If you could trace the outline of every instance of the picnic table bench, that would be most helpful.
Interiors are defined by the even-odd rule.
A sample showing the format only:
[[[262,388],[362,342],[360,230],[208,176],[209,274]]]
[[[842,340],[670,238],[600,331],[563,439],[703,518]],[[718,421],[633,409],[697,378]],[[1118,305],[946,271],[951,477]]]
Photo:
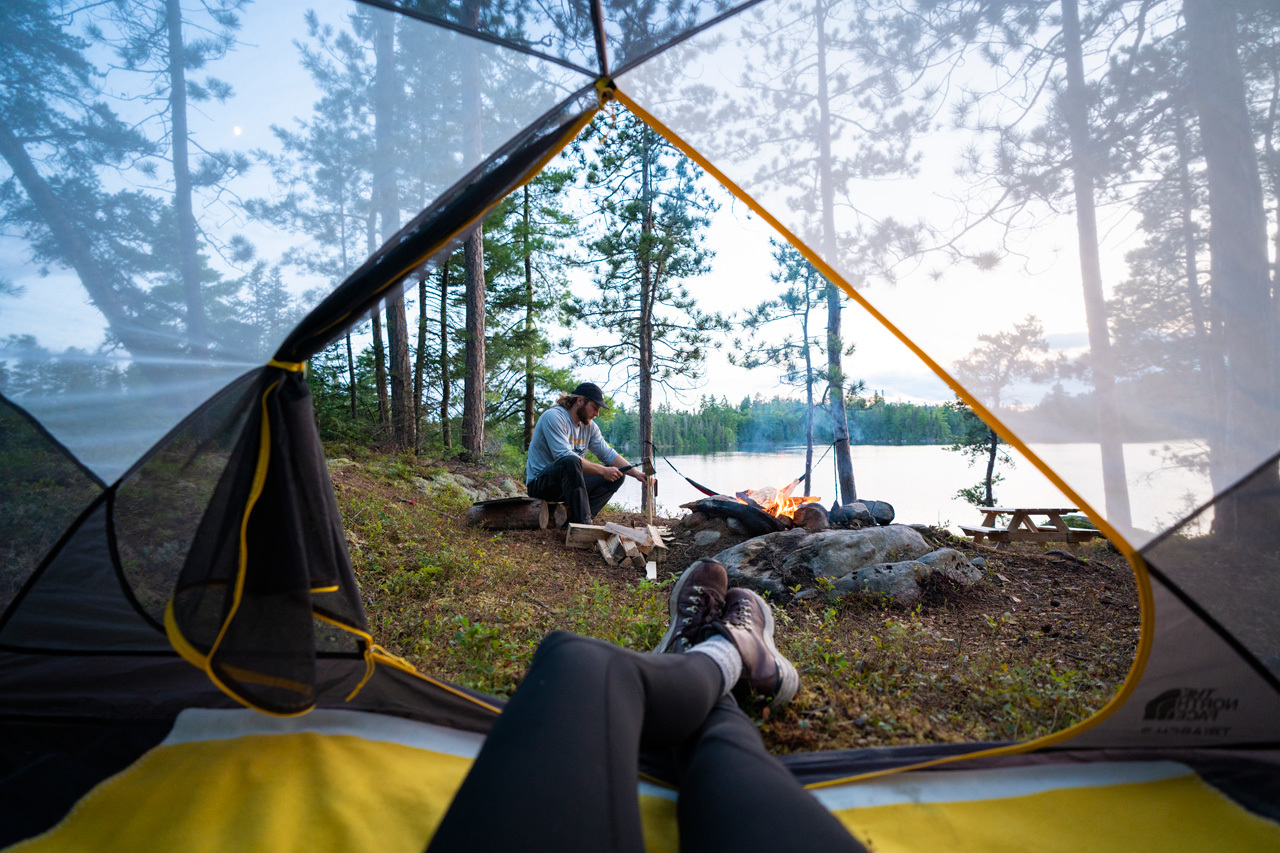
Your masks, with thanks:
[[[1070,543],[1086,542],[1101,534],[1099,530],[1088,528],[1070,528],[1062,516],[1071,513],[1079,512],[1077,508],[1062,508],[978,507],[985,514],[982,525],[960,525],[960,530],[972,538],[975,544],[981,544],[985,538],[997,543],[1017,541],[1064,541]],[[1010,521],[1006,527],[996,526],[1000,515],[1011,515]],[[1048,520],[1038,524],[1032,516],[1043,516]]]

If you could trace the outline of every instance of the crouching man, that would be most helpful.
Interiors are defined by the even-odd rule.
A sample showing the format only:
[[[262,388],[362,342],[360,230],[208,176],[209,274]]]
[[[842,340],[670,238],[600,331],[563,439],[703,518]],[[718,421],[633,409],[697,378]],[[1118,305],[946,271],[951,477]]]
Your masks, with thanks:
[[[594,420],[605,406],[602,391],[596,384],[587,382],[577,386],[571,394],[562,395],[555,405],[542,414],[536,423],[529,448],[525,480],[530,497],[566,504],[568,522],[588,525],[621,486],[624,469],[629,463],[607,444]],[[648,477],[637,467],[625,472],[643,483]],[[589,449],[597,459],[608,464],[597,464],[586,460],[583,455]]]

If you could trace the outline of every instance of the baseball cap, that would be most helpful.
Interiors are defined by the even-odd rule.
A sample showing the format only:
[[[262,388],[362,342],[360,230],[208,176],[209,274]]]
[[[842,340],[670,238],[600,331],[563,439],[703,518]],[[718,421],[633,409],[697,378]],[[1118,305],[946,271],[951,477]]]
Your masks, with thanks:
[[[576,396],[580,396],[595,403],[603,409],[609,409],[609,407],[605,404],[602,391],[598,385],[590,382],[583,382],[576,387],[571,393]]]

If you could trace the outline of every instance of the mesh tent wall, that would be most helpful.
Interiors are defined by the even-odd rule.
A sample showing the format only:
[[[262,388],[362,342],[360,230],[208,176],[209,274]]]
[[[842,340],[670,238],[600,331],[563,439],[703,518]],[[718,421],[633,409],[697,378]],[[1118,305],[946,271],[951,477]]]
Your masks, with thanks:
[[[373,737],[370,759],[439,781],[398,806],[420,814],[403,838],[421,847],[501,701],[411,671],[369,636],[315,430],[301,364],[447,254],[497,201],[532,176],[614,99],[655,127],[782,233],[857,304],[892,331],[1126,550],[1142,589],[1143,635],[1131,676],[1119,695],[1089,721],[1036,743],[836,752],[787,758],[858,834],[912,850],[967,827],[977,848],[1011,846],[1038,822],[1047,849],[1165,844],[1214,824],[1220,848],[1275,842],[1276,763],[1280,646],[1275,534],[1278,481],[1277,292],[1268,254],[1262,171],[1231,169],[1269,145],[1267,42],[1280,26],[1271,9],[1206,2],[965,4],[861,2],[553,3],[530,6],[369,2],[248,7],[215,72],[239,97],[220,100],[193,66],[182,123],[204,158],[185,185],[176,178],[174,68],[133,24],[162,7],[93,12],[26,0],[6,5],[5,87],[0,96],[6,250],[0,292],[4,526],[0,608],[0,711],[10,747],[2,775],[6,843],[58,826],[38,843],[68,844],[148,776],[239,760],[273,736],[282,762],[368,726],[409,726]],[[391,31],[417,100],[394,131],[416,141],[386,158],[352,145],[308,162],[289,146],[310,132],[370,125],[378,36]],[[1067,396],[1038,379],[1011,383],[983,369],[983,347],[1028,315],[1048,323],[1053,354],[1076,365]],[[1168,439],[1170,465],[1144,483],[1126,474],[1136,443]],[[651,846],[670,845],[670,795],[646,787]],[[1095,808],[1112,802],[1097,836],[1049,820],[1066,808]],[[372,197],[390,173],[415,187],[380,224]],[[1160,519],[1154,497],[1194,473],[1186,513]],[[902,794],[895,777],[922,789],[990,785],[993,794]],[[301,198],[285,167],[311,170],[319,191]],[[309,255],[311,264],[252,264],[249,245],[262,257]],[[368,777],[346,757],[326,766],[335,779]],[[202,8],[184,11],[189,26],[222,32]],[[312,75],[293,44],[308,37],[325,48],[310,55]],[[249,786],[223,808],[246,808],[261,791]],[[933,824],[891,830],[924,808]],[[1151,828],[1165,812],[1182,816],[1162,834]],[[156,63],[111,64],[129,50]],[[1186,533],[1212,529],[1215,549]],[[155,97],[111,98],[130,86]]]

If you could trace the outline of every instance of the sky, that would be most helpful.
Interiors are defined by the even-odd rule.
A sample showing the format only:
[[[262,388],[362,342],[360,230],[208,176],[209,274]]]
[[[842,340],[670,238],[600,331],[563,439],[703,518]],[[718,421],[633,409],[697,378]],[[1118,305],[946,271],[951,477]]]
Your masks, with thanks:
[[[1017,291],[1044,271],[1022,269],[1012,260],[1003,271],[987,274],[967,272],[933,281],[918,275],[907,288],[881,284],[863,293],[892,322],[910,321],[914,339],[944,365],[969,353],[976,333],[1003,328],[991,322],[997,305],[1016,303]],[[704,172],[701,179],[719,204],[704,242],[714,254],[707,273],[687,281],[691,293],[701,304],[738,316],[776,294],[771,239],[782,241],[778,231]],[[847,376],[865,383],[867,394],[879,390],[887,400],[937,404],[955,399],[952,391],[923,361],[859,304],[843,297],[842,332],[846,346],[854,344],[854,354],[843,361]],[[803,389],[780,383],[781,368],[743,369],[728,362],[732,334],[708,356],[704,378],[680,394],[655,386],[655,399],[678,408],[695,408],[702,394],[737,402],[744,396],[803,396]],[[1056,241],[1050,263],[1070,286],[1057,297],[1062,309],[1041,315],[1050,347],[1073,356],[1087,350],[1088,339],[1079,305],[1074,219],[1065,217],[1046,229]],[[955,288],[964,277],[976,280],[978,298],[964,310],[931,314],[921,309],[933,293]],[[1044,388],[1013,389],[1006,400],[1027,405],[1037,402]],[[581,271],[572,278],[575,293],[591,295],[590,273]],[[1103,254],[1109,269],[1124,270],[1118,248]],[[603,383],[605,367],[583,368],[582,377]],[[812,317],[817,334],[826,328],[825,305]],[[634,404],[634,392],[619,391],[616,397]],[[780,337],[785,333],[780,322],[768,333]],[[798,334],[798,325],[785,331]]]
[[[204,147],[247,150],[276,148],[271,124],[291,125],[291,116],[306,113],[317,94],[297,64],[291,35],[300,34],[290,20],[299,13],[297,6],[250,6],[245,15],[241,41],[268,49],[244,51],[208,70],[232,83],[237,95],[224,105],[208,103],[195,107],[192,126]],[[909,334],[944,364],[964,355],[986,323],[998,329],[1022,317],[999,313],[1003,306],[1016,304],[1018,291],[1027,281],[1026,271],[1009,270],[977,280],[982,299],[946,312],[923,312],[920,306],[964,283],[962,273],[933,282],[918,276],[909,287],[880,286],[864,293],[891,319],[910,327]],[[775,230],[706,175],[720,205],[704,241],[714,254],[709,272],[687,282],[695,298],[704,305],[727,313],[741,313],[773,295],[771,241]],[[0,303],[0,334],[20,330],[35,331],[41,344],[57,351],[71,345],[91,349],[101,341],[88,331],[102,324],[73,274],[53,268],[46,277],[34,277],[17,240],[0,241],[0,275],[27,286],[27,295]],[[855,354],[845,360],[845,373],[893,401],[940,402],[953,398],[947,386],[855,302],[844,300],[844,341],[856,344]],[[725,348],[711,351],[703,380],[677,395],[657,388],[657,400],[680,408],[695,405],[702,394],[739,400],[744,396],[800,395],[801,390],[779,383],[780,369],[760,368],[750,372],[730,365]],[[1042,315],[1050,343],[1071,353],[1087,343],[1075,283],[1064,289],[1063,309]],[[260,256],[270,259],[294,241],[255,224],[219,211],[206,211],[201,224],[245,233],[259,246]],[[1075,249],[1068,216],[1052,224],[1060,233],[1041,238],[1065,282],[1073,282]],[[917,179],[909,189],[913,205],[940,204]],[[320,2],[321,12],[336,21],[343,3]],[[574,290],[588,293],[590,273],[583,271],[574,277]],[[603,379],[604,368],[582,368],[581,378]],[[901,185],[885,187],[886,198],[907,192]],[[634,395],[619,390],[616,396],[630,402]],[[942,151],[936,160],[950,162],[950,152]],[[299,291],[316,282],[306,281],[294,286]]]
[[[770,278],[776,268],[770,239],[781,240],[776,230],[717,184],[713,184],[720,204],[704,241],[714,253],[708,273],[686,282],[698,302],[738,316],[776,294],[777,286]],[[844,339],[857,345],[854,356],[845,360],[845,372],[866,382],[868,390],[882,390],[887,399],[920,402],[941,402],[954,398],[947,386],[881,325],[856,304],[846,298],[842,318]],[[746,396],[803,396],[803,389],[779,382],[783,369],[766,367],[749,370],[730,364],[728,355],[734,334],[723,340],[724,346],[709,353],[704,379],[679,395],[655,386],[656,398],[677,408],[695,408],[701,395],[729,398],[734,404]],[[813,317],[815,333],[825,329],[826,311],[823,305]],[[587,276],[577,276],[573,287],[579,293],[592,291]],[[604,378],[604,368],[586,368],[581,373],[589,378]],[[784,335],[780,322],[769,334]],[[618,394],[632,404],[634,394]],[[798,334],[798,326],[785,332]],[[709,186],[715,181],[704,176]]]

